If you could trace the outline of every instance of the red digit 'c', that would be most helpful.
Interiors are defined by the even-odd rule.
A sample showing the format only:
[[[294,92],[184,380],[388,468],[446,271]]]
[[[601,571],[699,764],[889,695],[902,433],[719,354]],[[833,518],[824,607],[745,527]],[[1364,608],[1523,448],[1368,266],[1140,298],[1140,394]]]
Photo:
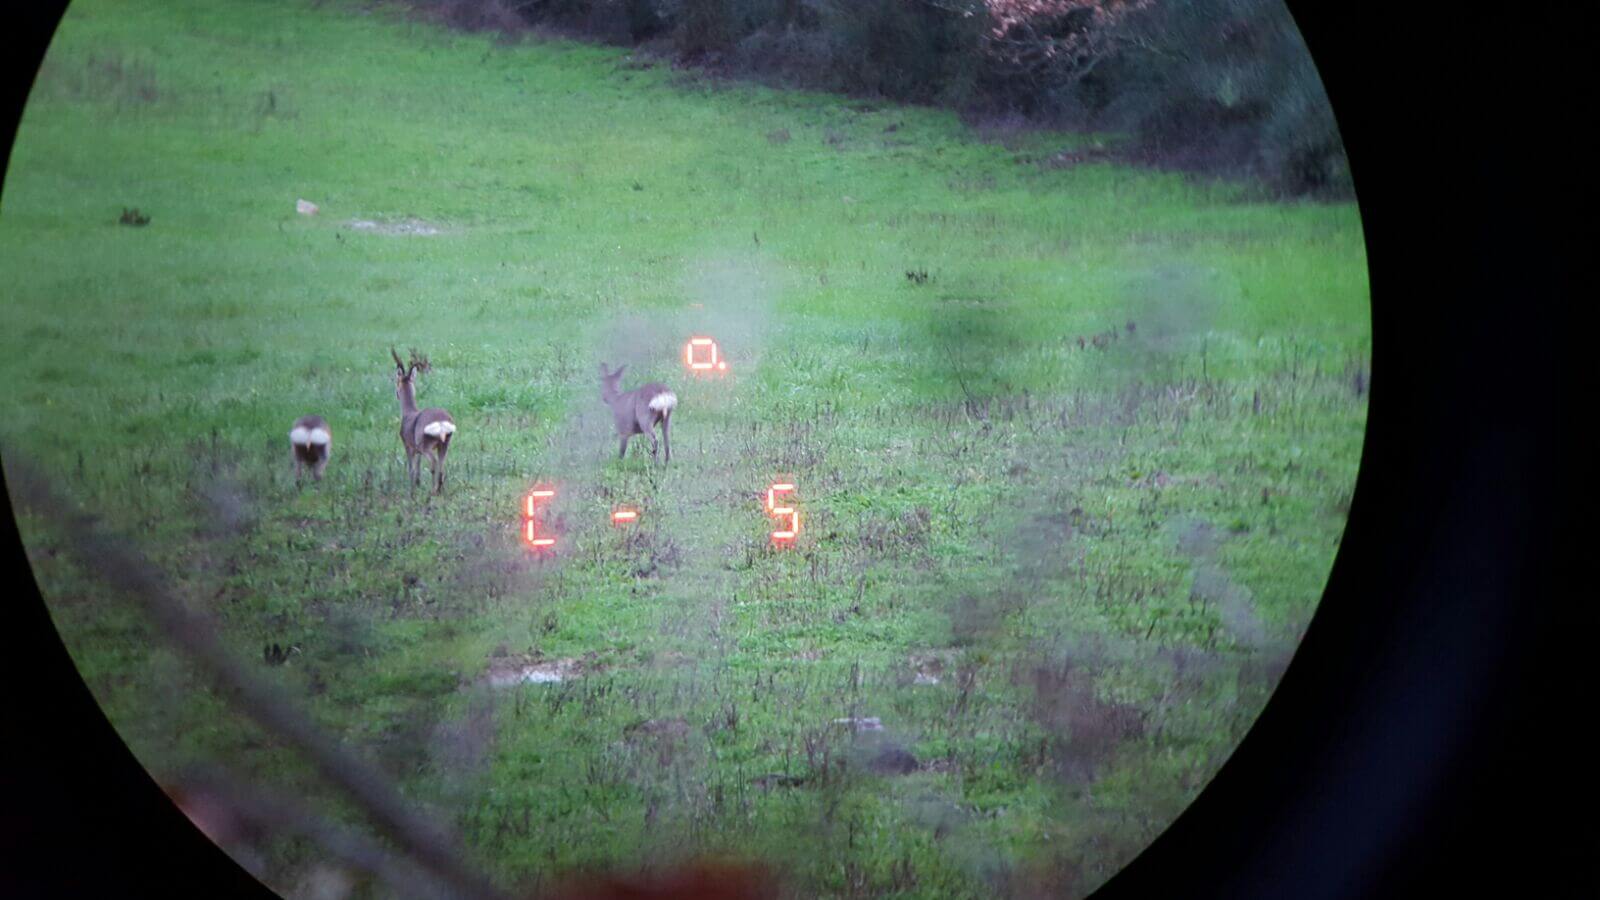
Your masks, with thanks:
[[[523,507],[523,520],[522,539],[531,548],[543,550],[553,548],[556,539],[541,533],[539,509],[544,503],[555,496],[555,490],[547,487],[536,487],[526,495]]]

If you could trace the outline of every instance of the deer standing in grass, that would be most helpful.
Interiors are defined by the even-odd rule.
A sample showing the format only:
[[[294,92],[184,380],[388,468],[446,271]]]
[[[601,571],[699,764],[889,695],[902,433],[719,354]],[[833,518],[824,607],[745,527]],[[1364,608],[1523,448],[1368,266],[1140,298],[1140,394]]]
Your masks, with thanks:
[[[400,433],[407,456],[408,473],[414,486],[420,483],[421,457],[426,456],[432,472],[435,493],[442,492],[445,479],[445,459],[456,427],[450,414],[442,408],[417,409],[413,380],[417,371],[426,372],[431,369],[427,358],[412,351],[410,365],[404,364],[392,347],[391,352],[396,364],[396,391],[402,414]]]
[[[676,395],[662,383],[652,382],[627,392],[619,391],[620,380],[626,365],[610,371],[606,363],[600,362],[600,370],[602,399],[612,410],[615,427],[620,438],[619,459],[625,458],[629,439],[636,434],[644,434],[650,437],[652,459],[657,455],[658,443],[653,430],[658,422],[662,428],[660,444],[665,450],[665,462],[670,462],[670,416],[677,403]]]
[[[295,421],[289,434],[291,445],[291,455],[295,465],[295,480],[297,487],[301,482],[304,468],[310,466],[315,480],[320,481],[331,454],[331,431],[325,419],[318,415],[307,415],[299,418]]]

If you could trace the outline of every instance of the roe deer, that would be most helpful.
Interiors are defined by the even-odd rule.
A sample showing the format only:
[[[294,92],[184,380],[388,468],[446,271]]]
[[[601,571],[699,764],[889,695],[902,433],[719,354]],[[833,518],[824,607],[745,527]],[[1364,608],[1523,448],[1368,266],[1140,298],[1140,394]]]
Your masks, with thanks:
[[[627,366],[621,366],[610,372],[606,363],[600,362],[602,399],[612,410],[616,429],[620,438],[619,459],[625,458],[629,439],[636,434],[644,434],[650,437],[652,459],[657,456],[658,444],[653,429],[658,422],[661,426],[661,444],[665,449],[665,462],[670,462],[670,416],[678,401],[675,394],[662,383],[652,382],[627,392],[619,392],[620,377]]]
[[[450,414],[442,408],[417,409],[413,380],[417,371],[428,372],[430,368],[427,358],[412,351],[409,367],[403,362],[392,347],[390,352],[396,363],[396,392],[402,411],[400,434],[406,451],[408,472],[415,487],[420,481],[421,457],[426,456],[429,461],[436,493],[441,492],[445,481],[445,459],[456,427]]]
[[[296,419],[289,434],[291,445],[291,454],[295,467],[295,482],[300,485],[304,467],[310,466],[315,480],[320,481],[331,454],[331,431],[325,419],[318,415],[307,415]]]

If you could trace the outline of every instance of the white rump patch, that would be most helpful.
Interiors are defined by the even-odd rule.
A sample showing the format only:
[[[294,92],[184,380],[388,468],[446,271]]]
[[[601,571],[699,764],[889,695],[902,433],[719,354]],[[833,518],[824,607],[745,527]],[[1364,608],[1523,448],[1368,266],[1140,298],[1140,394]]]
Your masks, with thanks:
[[[291,444],[304,446],[319,445],[328,445],[331,441],[331,436],[327,430],[321,428],[309,429],[302,427],[297,427],[290,432]]]
[[[424,434],[437,438],[451,434],[455,432],[456,428],[452,422],[433,422],[424,427]]]
[[[676,396],[671,392],[663,392],[653,397],[648,404],[649,408],[655,410],[662,412],[669,411],[676,407],[677,400]]]

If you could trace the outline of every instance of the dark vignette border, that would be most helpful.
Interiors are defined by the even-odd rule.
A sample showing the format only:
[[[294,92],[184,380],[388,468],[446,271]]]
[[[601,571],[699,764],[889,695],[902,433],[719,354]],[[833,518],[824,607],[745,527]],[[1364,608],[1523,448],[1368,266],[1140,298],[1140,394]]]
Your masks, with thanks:
[[[1583,414],[1561,395],[1575,384],[1560,338],[1574,335],[1566,313],[1576,302],[1576,232],[1558,213],[1575,202],[1585,168],[1572,145],[1588,104],[1578,102],[1574,26],[1551,7],[1503,9],[1493,17],[1437,7],[1290,3],[1332,97],[1348,152],[1366,231],[1373,286],[1374,362],[1369,428],[1347,531],[1321,607],[1277,692],[1229,762],[1190,808],[1096,897],[1345,898],[1452,892],[1464,895],[1600,896],[1592,855],[1598,829],[1568,821],[1594,812],[1573,745],[1586,705],[1568,700],[1583,676],[1575,653],[1556,653],[1557,632],[1594,634],[1595,615],[1557,577],[1565,508],[1589,470],[1580,443],[1557,440],[1558,424]],[[4,604],[0,663],[9,692],[0,771],[0,896],[271,896],[178,814],[116,736],[70,662],[34,586],[11,516],[2,516],[0,544],[22,601]],[[34,74],[65,2],[39,0],[5,13],[5,157]]]
[[[1579,854],[1580,837],[1594,853],[1596,828],[1581,829],[1555,808],[1591,813],[1566,726],[1577,708],[1560,696],[1578,685],[1575,658],[1554,651],[1557,630],[1580,627],[1554,572],[1572,482],[1556,435],[1572,380],[1559,349],[1577,287],[1569,267],[1577,243],[1559,212],[1573,167],[1578,49],[1565,43],[1562,16],[1525,7],[1506,20],[1431,7],[1290,3],[1329,92],[1346,146],[1367,239],[1373,298],[1373,375],[1368,431],[1347,529],[1321,605],[1283,681],[1249,734],[1197,801],[1097,897],[1183,896],[1222,897],[1600,896],[1593,864]]]

